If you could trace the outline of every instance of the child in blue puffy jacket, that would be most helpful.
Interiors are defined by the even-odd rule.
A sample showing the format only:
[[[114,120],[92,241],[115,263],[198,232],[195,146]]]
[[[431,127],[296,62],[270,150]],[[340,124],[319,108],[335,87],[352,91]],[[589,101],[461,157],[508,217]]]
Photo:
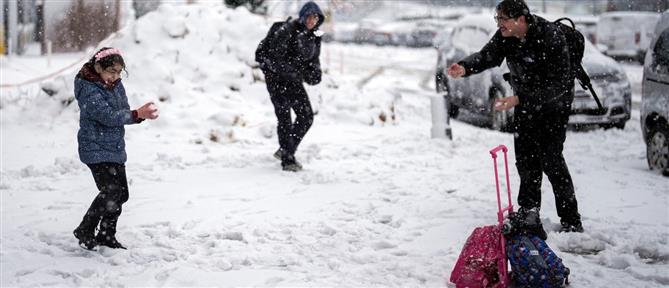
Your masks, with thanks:
[[[127,97],[121,79],[121,74],[125,69],[125,64],[119,49],[106,47],[99,50],[81,69],[75,78],[74,91],[80,110],[80,128],[78,132],[78,149],[80,160],[91,169],[99,193],[93,201],[80,224],[73,232],[82,247],[92,249],[99,245],[115,248],[126,248],[115,238],[117,221],[122,211],[122,204],[128,200],[129,195],[124,163],[127,159],[124,137],[124,125],[140,123],[146,119],[156,119],[159,115],[154,103],[149,102],[135,110],[130,110]],[[97,236],[95,231],[99,224],[99,228]]]

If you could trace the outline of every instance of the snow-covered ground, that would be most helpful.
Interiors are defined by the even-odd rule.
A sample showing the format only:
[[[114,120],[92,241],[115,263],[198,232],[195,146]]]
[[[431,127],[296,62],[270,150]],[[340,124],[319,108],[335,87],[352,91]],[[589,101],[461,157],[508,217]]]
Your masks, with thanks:
[[[324,45],[321,61],[326,70],[322,84],[308,88],[317,116],[296,157],[306,168],[300,173],[283,172],[272,154],[276,149],[275,119],[261,75],[251,68],[256,43],[263,37],[270,23],[245,11],[213,6],[163,6],[121,32],[112,44],[123,49],[130,76],[123,80],[133,108],[153,99],[162,110],[159,120],[126,127],[130,197],[119,222],[118,239],[130,249],[87,251],[80,248],[71,234],[96,193],[90,171],[78,160],[76,138],[79,118],[76,103],[64,106],[72,96],[73,71],[43,84],[58,93],[48,96],[34,86],[3,90],[0,99],[0,209],[0,286],[430,286],[444,286],[468,234],[476,227],[496,222],[496,202],[492,162],[487,150],[499,144],[513,145],[513,136],[452,120],[454,140],[430,139],[430,105],[436,50],[332,44]],[[544,178],[542,220],[550,230],[548,243],[572,270],[571,287],[669,287],[669,180],[648,170],[636,109],[625,129],[568,132],[564,153],[573,176],[586,233],[561,234],[554,232],[559,224],[549,182]],[[511,166],[511,183],[515,201],[519,175]],[[631,81],[640,81],[638,66],[627,66]],[[2,84],[10,82],[5,77],[13,69],[2,65]]]

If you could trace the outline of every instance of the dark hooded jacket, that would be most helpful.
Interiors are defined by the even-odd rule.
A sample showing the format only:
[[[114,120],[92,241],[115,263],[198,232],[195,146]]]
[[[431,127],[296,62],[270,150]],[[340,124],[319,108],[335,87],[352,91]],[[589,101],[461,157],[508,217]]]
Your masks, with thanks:
[[[499,66],[506,59],[510,72],[510,77],[509,81],[520,101],[518,108],[531,113],[545,109],[554,110],[569,110],[574,96],[574,77],[570,65],[568,46],[564,35],[555,24],[535,15],[531,15],[527,17],[529,27],[524,40],[513,37],[503,37],[499,30],[482,49],[459,62],[466,70],[465,76],[475,74],[492,67]]]
[[[304,81],[311,85],[319,84],[321,77],[321,73],[319,57],[320,56],[321,38],[313,34],[323,22],[325,18],[318,5],[313,2],[307,2],[302,8],[299,13],[299,18],[288,22],[280,28],[272,35],[267,35],[272,37],[268,51],[268,57],[261,65],[264,73],[271,73],[280,76],[283,80],[300,82]],[[310,14],[315,14],[319,16],[318,24],[311,30],[306,29],[306,19]]]

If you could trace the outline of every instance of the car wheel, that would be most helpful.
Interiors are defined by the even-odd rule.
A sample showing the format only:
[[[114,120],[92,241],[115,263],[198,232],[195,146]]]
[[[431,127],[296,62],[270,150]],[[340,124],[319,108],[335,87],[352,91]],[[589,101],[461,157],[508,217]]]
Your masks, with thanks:
[[[650,129],[648,136],[647,151],[647,160],[650,169],[660,171],[666,176],[669,176],[669,128],[665,125],[660,124]]]
[[[445,75],[441,73],[437,73],[435,76],[435,84],[436,92],[439,93],[447,91],[447,85],[445,82]]]
[[[619,122],[613,123],[601,124],[600,127],[606,130],[610,129],[615,127],[615,128],[619,129],[624,130],[624,128],[626,123],[625,121],[621,121]]]
[[[500,131],[506,131],[509,123],[509,111],[499,111],[494,109],[495,103],[496,100],[504,97],[504,96],[501,90],[495,87],[492,87],[489,92],[490,97],[490,104],[489,102],[490,107],[491,127],[493,130]]]
[[[625,121],[622,121],[618,122],[614,124],[615,128],[622,130],[624,130],[626,122]]]
[[[439,93],[443,92],[446,105],[447,105],[448,114],[450,118],[456,118],[459,113],[459,107],[450,101],[452,96],[450,93],[450,89],[447,82],[445,76],[439,72],[436,77],[437,92]]]
[[[459,107],[450,100],[450,95],[445,97],[448,108],[448,114],[450,118],[454,118],[455,120],[459,114]]]

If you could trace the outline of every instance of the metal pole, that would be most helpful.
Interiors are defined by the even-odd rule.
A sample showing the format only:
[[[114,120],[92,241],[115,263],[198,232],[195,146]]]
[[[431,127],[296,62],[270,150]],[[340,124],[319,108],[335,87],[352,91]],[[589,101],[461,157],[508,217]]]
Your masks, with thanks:
[[[120,0],[116,0],[115,3],[115,15],[113,23],[113,27],[114,31],[115,32],[119,31],[121,27],[120,28],[121,18],[121,4]]]
[[[45,55],[47,53],[46,40],[45,14],[44,11],[45,6],[43,0],[39,0],[36,4],[36,26],[35,30],[36,35],[35,40],[40,41],[40,50],[41,55]]]
[[[448,112],[448,108],[446,96],[438,94],[430,97],[432,126],[431,129],[431,138],[447,138],[452,141],[452,132],[449,119]]]
[[[5,23],[4,18],[5,6],[5,2],[1,0],[0,1],[0,54],[4,54],[6,51],[6,45],[7,43],[5,39],[6,28],[4,24]]]
[[[8,16],[7,39],[7,47],[8,55],[15,53],[18,40],[18,27],[17,25],[18,17],[17,13],[18,5],[17,1],[8,1]]]
[[[46,40],[47,65],[47,67],[50,67],[51,65],[52,47],[52,43],[51,40]]]

